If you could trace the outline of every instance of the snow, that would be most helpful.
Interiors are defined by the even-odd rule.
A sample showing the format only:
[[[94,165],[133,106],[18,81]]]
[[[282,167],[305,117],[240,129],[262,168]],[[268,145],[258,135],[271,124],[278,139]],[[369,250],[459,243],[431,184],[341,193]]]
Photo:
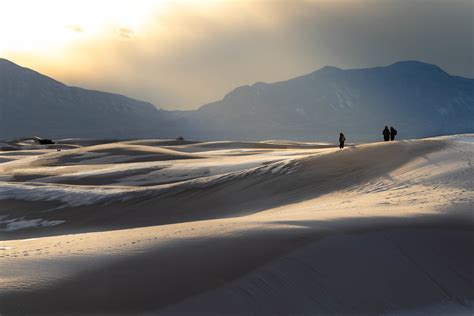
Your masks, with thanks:
[[[22,218],[2,219],[0,221],[0,231],[4,231],[9,232],[29,228],[47,227],[56,226],[61,224],[65,222],[64,220],[57,220],[51,221],[40,219],[26,219]],[[2,226],[5,228],[1,228]]]
[[[16,199],[30,201],[59,201],[67,204],[70,206],[88,205],[105,201],[117,197],[127,191],[122,189],[104,188],[93,187],[91,188],[85,188],[70,186],[51,186],[39,184],[0,183],[0,200],[11,199]]]
[[[0,169],[7,175],[42,176],[33,180],[14,182],[14,177],[0,180],[0,234],[10,239],[0,242],[0,293],[9,297],[1,307],[34,306],[36,312],[119,312],[124,306],[134,313],[186,314],[385,314],[394,315],[463,313],[472,306],[472,228],[474,135],[456,135],[428,139],[362,144],[342,150],[334,148],[307,148],[301,144],[289,149],[272,147],[270,143],[293,144],[285,141],[249,142],[215,142],[176,147],[169,155],[175,157],[181,150],[194,152],[192,158],[115,164],[107,162],[106,156],[97,164],[58,165],[55,154],[39,154],[35,159],[18,157],[16,161],[0,164]],[[80,183],[99,176],[116,181],[108,185]],[[117,153],[114,147],[129,148],[120,143],[107,145],[108,156]],[[137,147],[131,155],[136,157],[147,151]],[[64,184],[66,180],[76,179],[76,184]]]
[[[149,183],[162,184],[146,188],[130,187],[85,186],[63,185],[40,183],[31,183],[27,184],[8,182],[0,182],[0,200],[13,199],[32,201],[59,201],[70,206],[80,206],[104,203],[110,201],[123,201],[146,196],[156,196],[171,189],[177,190],[199,184],[201,188],[228,181],[236,177],[244,177],[251,174],[275,173],[280,174],[293,172],[297,165],[292,163],[291,159],[287,160],[261,165],[261,161],[254,161],[238,163],[228,161],[218,164],[202,163],[198,162],[190,165],[183,164],[171,165],[161,170],[153,171],[143,175],[126,177],[119,180],[122,185],[131,186],[137,186]],[[94,170],[72,174],[78,178],[94,174]],[[130,168],[125,165],[112,166],[115,171]],[[47,183],[52,178],[45,178]]]

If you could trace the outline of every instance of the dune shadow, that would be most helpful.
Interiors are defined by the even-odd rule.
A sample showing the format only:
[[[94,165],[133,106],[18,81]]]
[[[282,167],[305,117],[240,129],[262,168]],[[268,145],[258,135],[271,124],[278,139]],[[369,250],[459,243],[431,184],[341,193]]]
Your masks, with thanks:
[[[56,282],[53,286],[19,292],[7,291],[0,293],[0,311],[7,313],[46,313],[50,314],[79,313],[139,313],[155,311],[182,301],[197,294],[227,285],[231,287],[247,287],[246,281],[231,282],[275,259],[287,260],[298,255],[284,256],[308,245],[316,245],[315,251],[320,251],[317,243],[329,235],[342,240],[334,244],[329,240],[330,251],[312,254],[305,249],[302,255],[314,257],[309,264],[322,268],[321,272],[335,284],[326,293],[321,292],[319,300],[308,302],[301,295],[294,306],[307,305],[316,311],[329,312],[321,301],[338,294],[330,291],[343,291],[348,285],[338,279],[338,275],[348,273],[347,260],[353,260],[353,270],[352,278],[365,280],[364,291],[375,297],[381,291],[397,301],[396,309],[441,302],[447,298],[436,286],[416,270],[417,266],[408,262],[411,270],[421,275],[420,284],[414,283],[411,274],[403,275],[397,265],[404,266],[397,261],[379,271],[363,269],[372,259],[371,267],[389,260],[400,260],[398,254],[396,258],[387,257],[386,249],[377,247],[396,242],[406,251],[415,252],[417,246],[431,245],[420,253],[429,251],[429,259],[467,255],[472,244],[473,226],[455,217],[435,215],[421,215],[407,218],[389,217],[377,217],[354,219],[338,219],[323,221],[285,221],[269,223],[267,228],[235,234],[226,234],[200,238],[182,238],[173,243],[131,255],[117,257],[108,263],[89,267],[72,277]],[[343,314],[357,312],[365,315],[378,314],[394,308],[390,301],[372,305],[362,296],[354,295],[357,306],[350,302],[341,303],[338,311]],[[452,293],[451,299],[472,298],[474,279],[468,273],[463,286],[458,286],[448,279],[443,279]],[[287,298],[275,296],[273,301],[261,301],[263,314],[273,314],[263,311],[279,301],[284,302]],[[464,258],[469,262],[456,268],[465,275],[465,270],[474,260],[472,255]],[[426,292],[418,301],[414,295],[416,290],[406,291],[414,286]],[[272,284],[273,276],[256,271],[258,280],[266,275],[268,284]],[[283,273],[294,273],[303,267],[293,267]],[[308,275],[302,286],[314,285]],[[224,305],[232,306],[232,300],[239,299],[232,295]],[[206,304],[194,306],[198,312],[200,307],[214,309]],[[303,291],[297,283],[288,289]],[[367,238],[365,233],[383,234]],[[399,286],[393,287],[392,279],[397,279]],[[452,243],[457,240],[461,243],[454,249]],[[355,282],[350,288],[363,286]],[[322,266],[321,262],[328,262],[328,266]],[[454,264],[452,260],[442,264]],[[205,297],[198,300],[206,303]],[[280,288],[287,285],[277,283]],[[436,232],[431,235],[424,232]],[[362,237],[350,237],[354,234]],[[434,252],[433,245],[438,245]],[[376,278],[369,277],[375,273]]]

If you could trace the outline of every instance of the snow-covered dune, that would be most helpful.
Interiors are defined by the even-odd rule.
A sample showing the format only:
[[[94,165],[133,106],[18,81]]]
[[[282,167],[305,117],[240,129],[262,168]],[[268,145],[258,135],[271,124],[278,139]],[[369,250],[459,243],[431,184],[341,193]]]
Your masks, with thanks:
[[[76,149],[13,156],[12,160],[0,164],[0,263],[0,312],[39,313],[101,313],[226,314],[374,314],[425,311],[471,314],[474,297],[473,255],[474,155],[474,134],[426,139],[357,145],[341,150],[327,145],[276,141],[255,143],[225,142],[183,144],[157,140],[119,142],[86,146]],[[112,156],[125,157],[115,163]]]

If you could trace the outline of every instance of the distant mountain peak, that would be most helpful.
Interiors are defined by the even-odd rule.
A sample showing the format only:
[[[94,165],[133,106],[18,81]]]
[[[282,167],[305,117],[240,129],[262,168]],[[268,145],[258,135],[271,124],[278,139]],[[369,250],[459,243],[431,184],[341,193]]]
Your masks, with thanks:
[[[263,82],[257,82],[253,84],[252,87],[260,88],[263,87],[267,86],[270,84]]]
[[[320,75],[335,74],[340,72],[343,71],[342,69],[332,66],[327,65],[307,75],[299,76],[301,77],[293,78],[295,79],[308,76]]]
[[[324,67],[318,70],[317,72],[328,72],[341,71],[342,69],[332,66],[324,66]]]
[[[260,83],[235,89],[222,100],[203,106],[197,113],[204,129],[209,129],[208,137],[213,137],[213,133],[218,130],[219,137],[226,135],[250,139],[279,138],[303,139],[308,140],[312,138],[326,140],[332,139],[342,130],[354,140],[378,139],[381,127],[391,123],[403,132],[403,138],[442,134],[473,132],[472,124],[474,113],[474,80],[449,75],[438,66],[418,61],[409,60],[379,67],[343,70],[336,67],[327,66],[308,74],[285,81],[266,84]],[[209,128],[214,125],[219,125],[215,130]]]
[[[119,136],[124,138],[153,135],[165,135],[171,117],[169,113],[157,110],[152,104],[116,94],[67,86],[60,82],[26,67],[20,66],[4,58],[0,58],[0,139],[4,139],[40,135],[47,138],[70,137],[115,137]],[[160,129],[163,133],[157,134]]]
[[[415,60],[408,60],[404,61],[400,61],[392,64],[384,68],[393,69],[407,70],[418,71],[430,71],[441,72],[447,74],[447,73],[438,66],[434,64],[427,63]]]

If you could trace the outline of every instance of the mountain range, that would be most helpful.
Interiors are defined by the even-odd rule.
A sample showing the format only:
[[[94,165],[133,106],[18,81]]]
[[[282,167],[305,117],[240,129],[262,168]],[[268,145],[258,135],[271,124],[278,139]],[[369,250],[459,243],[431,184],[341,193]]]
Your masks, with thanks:
[[[403,61],[384,67],[344,70],[333,67],[325,67],[312,73],[289,80],[269,84],[260,82],[249,86],[238,87],[219,101],[204,105],[193,111],[167,111],[158,109],[151,104],[119,95],[67,86],[57,81],[4,59],[0,59],[0,139],[6,139],[39,135],[52,138],[81,137],[98,138],[164,138],[182,136],[191,139],[249,139],[335,140],[340,132],[344,132],[349,141],[358,141],[379,139],[384,125],[394,125],[402,138],[424,137],[433,135],[474,132],[474,79],[452,76],[437,66],[417,61]]]
[[[122,138],[170,136],[174,136],[172,129],[176,125],[169,112],[158,109],[150,103],[139,101],[120,95],[67,86],[53,79],[26,68],[21,67],[5,59],[0,59],[0,139],[27,137],[35,135],[52,138],[76,137],[99,138]]]

